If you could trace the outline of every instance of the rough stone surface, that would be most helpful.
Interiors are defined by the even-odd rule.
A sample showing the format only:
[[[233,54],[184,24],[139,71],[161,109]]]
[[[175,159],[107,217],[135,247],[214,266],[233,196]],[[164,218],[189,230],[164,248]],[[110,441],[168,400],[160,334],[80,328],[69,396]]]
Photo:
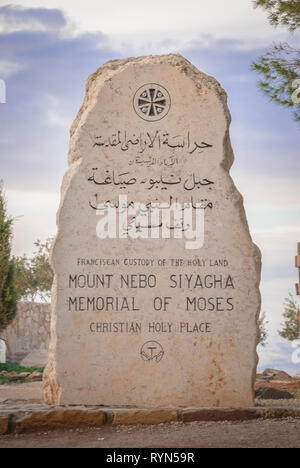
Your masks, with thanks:
[[[257,419],[259,415],[258,411],[254,408],[236,408],[238,409],[218,408],[196,409],[193,408],[182,411],[182,422],[203,421],[239,421]]]
[[[265,369],[263,373],[264,378],[265,377],[268,377],[275,380],[280,381],[292,381],[294,380],[292,376],[291,376],[287,373],[283,371],[274,369]]]
[[[294,398],[292,394],[287,391],[283,391],[276,389],[272,387],[261,387],[255,391],[255,397],[257,398],[269,400],[294,399],[292,398]]]
[[[40,350],[35,350],[30,353],[21,361],[21,365],[25,367],[45,367],[48,361],[48,350],[42,349],[38,349]]]
[[[29,377],[31,375],[30,372],[23,372],[19,374],[19,377],[25,378],[25,379]]]
[[[160,425],[164,423],[175,423],[210,422],[266,420],[273,419],[300,418],[300,408],[283,406],[231,409],[233,408],[198,408],[156,409],[144,409],[81,407],[47,407],[34,402],[23,404],[12,401],[5,401],[0,407],[0,435],[11,433],[40,433],[45,431],[67,429],[77,429],[88,427],[98,427],[104,425],[120,426],[147,425]]]
[[[283,407],[292,409],[296,409],[300,410],[300,399],[292,399],[272,400],[256,399],[255,402],[256,403],[256,407],[275,407],[275,408],[279,407]]]
[[[261,412],[261,417],[264,419],[271,419],[294,418],[299,418],[300,416],[300,409],[296,408],[275,407],[273,408],[260,408]],[[259,412],[259,408],[257,408],[258,413]]]
[[[14,432],[18,433],[31,432],[54,429],[90,426],[102,426],[105,422],[105,413],[101,410],[95,411],[72,409],[54,409],[49,411],[35,412],[30,413],[16,420],[14,426]]]
[[[113,416],[112,425],[125,425],[148,424],[155,424],[168,423],[173,422],[178,420],[178,415],[177,411],[173,410],[127,410],[113,410]]]
[[[81,404],[113,406],[160,407],[194,406],[201,407],[252,407],[257,361],[257,320],[260,308],[260,253],[251,239],[241,197],[228,173],[234,159],[229,136],[230,115],[228,111],[226,93],[215,79],[200,72],[180,55],[167,55],[108,62],[88,79],[84,102],[72,127],[69,157],[69,168],[64,178],[58,220],[58,232],[52,255],[55,278],[52,301],[50,360],[44,375],[44,394],[46,403],[58,405]],[[201,250],[186,250],[186,239],[99,239],[96,234],[98,203],[118,204],[119,195],[127,195],[128,202],[155,203],[176,200],[180,203],[201,203],[205,214],[205,241]],[[147,104],[143,118],[144,94],[151,102],[160,94],[151,95],[152,90],[162,93],[162,116],[150,111],[155,104]],[[136,285],[140,278],[131,275],[156,275],[156,287]],[[154,310],[154,298],[170,298],[165,310]],[[94,281],[97,275],[112,275],[110,285],[106,276],[96,287]],[[128,264],[127,260],[151,260],[152,264]],[[116,297],[122,304],[125,297],[129,307],[117,310]],[[121,285],[121,275],[130,277],[127,285]],[[128,324],[121,334],[119,323]],[[179,226],[175,223],[168,229],[175,231]],[[130,324],[140,324],[141,331],[136,327],[130,328]],[[185,275],[192,279],[190,286]]]
[[[45,356],[49,348],[50,334],[50,313],[51,308],[50,304],[44,304],[28,302],[19,302],[18,307],[17,314],[14,320],[0,336],[6,341],[7,347],[7,360],[11,362],[16,362],[20,363],[25,357],[33,351],[38,350]],[[42,358],[45,365],[45,357]]]
[[[9,419],[7,415],[0,415],[0,435],[3,435],[7,433],[8,429],[8,425]]]

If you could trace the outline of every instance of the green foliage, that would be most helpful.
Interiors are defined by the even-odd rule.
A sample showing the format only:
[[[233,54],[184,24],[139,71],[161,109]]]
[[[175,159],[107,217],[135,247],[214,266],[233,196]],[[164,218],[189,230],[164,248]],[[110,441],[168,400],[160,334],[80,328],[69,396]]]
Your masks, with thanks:
[[[270,48],[270,50],[251,65],[251,70],[257,72],[261,77],[258,85],[262,92],[266,94],[272,101],[282,106],[288,107],[292,109],[295,120],[300,123],[300,66],[299,51],[286,43],[279,43]],[[286,26],[292,32],[296,31],[300,25],[300,0],[256,0],[254,3],[255,7],[261,7],[267,11],[270,23],[275,26],[281,25]]]
[[[267,329],[267,324],[270,322],[266,321],[266,314],[267,313],[263,312],[260,317],[258,322],[259,326],[259,339],[258,344],[264,347],[267,345],[268,334]]]
[[[282,25],[287,26],[290,31],[295,31],[300,24],[300,4],[299,0],[256,0],[254,3],[256,7],[261,7],[268,12],[268,18],[271,24],[275,26]]]
[[[44,368],[36,367],[25,367],[21,366],[18,364],[4,363],[6,364],[1,364],[1,369],[2,371],[11,372],[15,372],[18,374],[20,374],[24,372],[31,373],[38,371],[42,373],[44,372]],[[13,385],[20,384],[23,382],[11,382],[10,379],[2,374],[0,374],[0,386],[3,385]]]
[[[300,389],[296,390],[289,390],[290,393],[293,394],[294,398],[296,399],[300,399]]]
[[[0,387],[1,385],[5,385],[9,384],[9,379],[3,375],[0,374]]]
[[[300,78],[300,65],[299,52],[287,44],[280,44],[282,43],[275,45],[263,56],[256,62],[252,64],[251,69],[261,75],[263,77],[259,82],[259,87],[265,94],[269,96],[271,100],[283,106],[293,108],[294,117],[296,121],[300,121],[300,104],[291,98],[295,93],[294,81],[298,78]]]
[[[18,364],[10,363],[6,363],[1,365],[2,367],[2,371],[11,372],[15,372],[18,374],[25,372],[32,373],[36,371],[38,371],[42,373],[44,372],[44,368],[42,367],[27,367],[21,366]]]
[[[285,310],[283,316],[285,320],[282,325],[283,329],[278,332],[281,337],[290,341],[294,341],[300,338],[300,324],[298,320],[298,316],[299,306],[296,302],[292,294],[289,294],[289,297],[285,299],[284,306],[285,304]]]
[[[34,244],[37,249],[32,258],[29,258],[25,255],[21,257],[15,257],[14,261],[16,272],[16,286],[18,294],[18,298],[21,300],[27,300],[34,301],[38,297],[45,301],[49,300],[51,294],[51,290],[53,279],[53,273],[49,261],[49,256],[51,247],[53,240],[52,238],[48,238],[44,244],[38,239]]]
[[[13,219],[7,216],[6,209],[6,202],[4,196],[2,183],[0,183],[0,333],[4,330],[14,318],[17,310],[17,296],[15,288],[15,272],[14,263],[11,257],[11,249],[12,231]]]

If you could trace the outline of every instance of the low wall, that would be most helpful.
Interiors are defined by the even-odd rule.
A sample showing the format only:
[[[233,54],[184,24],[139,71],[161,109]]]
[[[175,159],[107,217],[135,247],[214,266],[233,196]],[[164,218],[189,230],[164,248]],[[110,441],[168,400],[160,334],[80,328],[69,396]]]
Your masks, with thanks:
[[[48,350],[50,337],[50,315],[51,305],[47,303],[20,302],[18,305],[17,315],[15,319],[1,335],[0,338],[6,342],[7,350],[7,361],[14,362],[19,362],[34,350]]]

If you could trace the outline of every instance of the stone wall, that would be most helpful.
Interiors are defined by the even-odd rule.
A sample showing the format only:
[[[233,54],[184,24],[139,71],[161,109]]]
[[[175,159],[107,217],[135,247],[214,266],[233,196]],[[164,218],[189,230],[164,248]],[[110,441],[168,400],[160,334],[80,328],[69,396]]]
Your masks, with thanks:
[[[23,302],[18,303],[18,309],[17,316],[9,327],[1,334],[0,338],[6,342],[7,350],[7,361],[14,362],[21,362],[30,352],[37,350],[48,350],[50,334],[50,315],[51,305],[43,303]]]

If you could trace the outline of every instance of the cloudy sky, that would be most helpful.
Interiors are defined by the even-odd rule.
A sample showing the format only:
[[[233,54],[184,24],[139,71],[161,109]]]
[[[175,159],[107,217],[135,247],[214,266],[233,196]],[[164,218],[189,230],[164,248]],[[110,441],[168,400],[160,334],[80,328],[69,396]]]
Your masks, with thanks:
[[[232,173],[237,186],[243,194],[252,236],[261,249],[263,256],[263,270],[262,285],[263,308],[267,313],[270,334],[268,347],[261,353],[260,367],[280,367],[294,373],[300,373],[300,365],[292,365],[291,358],[293,350],[290,343],[280,340],[277,333],[282,317],[284,299],[289,292],[294,292],[298,274],[293,264],[297,244],[300,240],[300,187],[299,126],[293,121],[289,111],[273,104],[257,90],[257,76],[249,70],[251,62],[258,57],[275,41],[288,41],[299,45],[299,36],[291,36],[283,29],[270,27],[265,12],[253,9],[251,0],[152,0],[25,0],[13,4],[0,0],[0,79],[5,80],[7,88],[7,103],[0,105],[0,179],[4,179],[10,214],[18,218],[15,224],[14,254],[31,253],[34,240],[56,233],[55,216],[59,201],[59,188],[67,163],[69,129],[83,98],[84,86],[87,76],[107,60],[130,56],[176,52],[181,53],[202,71],[216,77],[228,93],[230,109],[233,117],[231,136],[236,158]]]

